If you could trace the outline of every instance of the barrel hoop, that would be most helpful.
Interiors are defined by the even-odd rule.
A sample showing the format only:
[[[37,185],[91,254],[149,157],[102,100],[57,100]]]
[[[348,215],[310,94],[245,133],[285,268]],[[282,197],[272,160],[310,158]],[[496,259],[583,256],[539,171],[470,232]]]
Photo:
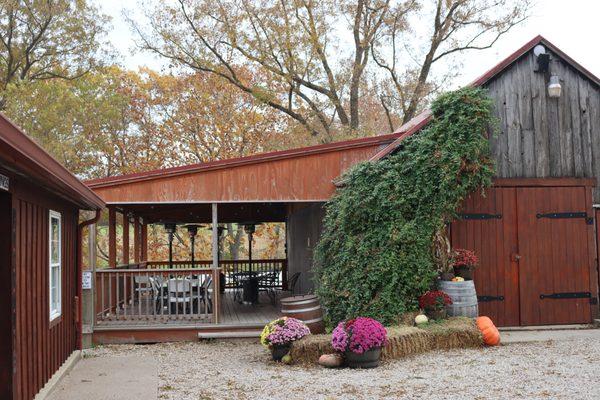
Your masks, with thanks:
[[[281,303],[283,303],[287,305],[290,304],[297,305],[301,305],[315,303],[316,298],[314,298],[309,300],[295,301],[287,301],[281,300]]]
[[[308,308],[300,309],[284,309],[282,308],[281,312],[284,313],[297,313],[308,312],[317,310],[321,309],[321,306],[320,305],[316,305],[318,306]]]

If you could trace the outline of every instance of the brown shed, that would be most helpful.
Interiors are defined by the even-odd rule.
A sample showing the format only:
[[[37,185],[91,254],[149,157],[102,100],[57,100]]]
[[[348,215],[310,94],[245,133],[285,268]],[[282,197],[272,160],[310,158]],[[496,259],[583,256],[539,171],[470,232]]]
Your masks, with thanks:
[[[98,210],[104,206],[103,201],[2,115],[0,117],[0,399],[32,399],[66,360],[80,348],[79,305],[81,285],[77,253],[80,244],[78,240],[79,209]]]

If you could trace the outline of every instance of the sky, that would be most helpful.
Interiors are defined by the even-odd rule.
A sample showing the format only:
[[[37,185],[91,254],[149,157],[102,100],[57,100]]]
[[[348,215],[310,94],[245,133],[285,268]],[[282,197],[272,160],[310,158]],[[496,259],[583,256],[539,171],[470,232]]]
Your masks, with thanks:
[[[600,76],[600,54],[597,40],[600,38],[600,0],[538,0],[533,8],[531,17],[506,35],[490,49],[482,51],[473,51],[462,53],[463,69],[454,86],[460,86],[468,83],[484,73],[538,34],[543,36],[595,75]],[[133,51],[135,37],[122,14],[124,8],[135,13],[137,0],[96,0],[103,12],[111,16],[113,28],[109,35],[109,39],[121,55],[121,63],[130,70],[143,66],[159,70],[164,66],[163,62],[152,55]]]

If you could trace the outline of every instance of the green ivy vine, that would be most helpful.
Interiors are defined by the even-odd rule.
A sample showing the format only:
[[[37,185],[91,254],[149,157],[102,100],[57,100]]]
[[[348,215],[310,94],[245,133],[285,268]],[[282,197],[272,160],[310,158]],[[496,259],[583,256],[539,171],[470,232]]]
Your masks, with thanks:
[[[393,323],[401,313],[418,309],[417,297],[431,287],[436,276],[436,268],[432,254],[433,236],[456,216],[456,211],[462,200],[470,193],[490,185],[494,171],[487,136],[493,124],[492,101],[481,88],[464,88],[441,96],[432,103],[432,119],[425,129],[405,140],[403,147],[394,154],[379,162],[364,162],[351,169],[344,177],[345,186],[339,189],[327,205],[323,231],[315,253],[315,275],[316,291],[326,311],[326,319],[331,327],[341,320],[360,316],[373,317],[387,324]]]

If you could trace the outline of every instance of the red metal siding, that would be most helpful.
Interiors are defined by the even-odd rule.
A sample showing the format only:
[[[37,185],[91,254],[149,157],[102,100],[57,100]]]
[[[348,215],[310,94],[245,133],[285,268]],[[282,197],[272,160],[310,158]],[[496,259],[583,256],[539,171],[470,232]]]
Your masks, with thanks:
[[[75,207],[59,200],[47,193],[20,184],[13,194],[12,204],[15,215],[15,240],[13,247],[15,256],[13,289],[15,298],[13,303],[15,308],[14,363],[15,368],[13,377],[14,399],[32,399],[54,373],[77,347],[77,333],[74,317],[77,275],[76,270],[76,242],[77,212]],[[50,324],[49,317],[49,262],[48,258],[49,214],[50,209],[61,213],[62,228],[62,315]]]

